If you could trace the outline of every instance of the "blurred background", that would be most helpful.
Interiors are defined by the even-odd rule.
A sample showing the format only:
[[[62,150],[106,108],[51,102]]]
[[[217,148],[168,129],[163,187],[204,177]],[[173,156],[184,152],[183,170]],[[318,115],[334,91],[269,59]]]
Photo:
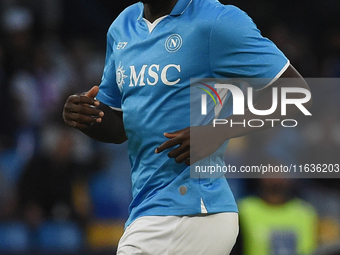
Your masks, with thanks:
[[[126,7],[136,1],[80,0],[0,0],[0,103],[1,107],[0,144],[0,254],[113,254],[123,230],[131,197],[130,169],[125,145],[110,145],[96,142],[63,124],[62,109],[66,99],[71,94],[82,92],[100,83],[104,63],[107,29],[118,14]],[[286,255],[299,254],[338,254],[340,239],[340,187],[338,179],[273,179],[269,180],[231,179],[230,184],[240,205],[242,223],[240,236],[234,254]],[[233,0],[221,2],[238,6],[250,15],[264,35],[274,41],[304,77],[321,78],[340,78],[340,0],[289,0],[285,1],[263,0]],[[340,84],[332,81],[333,85],[312,87],[315,103],[312,110],[313,118],[301,122],[298,128],[288,129],[280,128],[233,140],[226,154],[226,161],[233,165],[255,165],[264,162],[275,164],[299,163],[340,163],[340,125],[339,102]]]

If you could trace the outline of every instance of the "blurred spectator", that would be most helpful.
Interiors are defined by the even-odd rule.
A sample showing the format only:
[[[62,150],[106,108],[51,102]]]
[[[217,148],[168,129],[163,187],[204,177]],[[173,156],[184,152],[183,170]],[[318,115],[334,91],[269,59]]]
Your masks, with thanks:
[[[24,69],[25,70],[32,70],[32,66],[33,52],[35,42],[34,39],[34,32],[33,28],[34,22],[34,18],[32,13],[29,9],[17,6],[13,6],[5,11],[3,15],[2,21],[2,25],[4,30],[5,36],[4,42],[6,46],[7,69],[10,75],[16,70]]]
[[[45,133],[42,153],[33,157],[25,169],[20,180],[19,187],[19,194],[20,202],[24,219],[33,227],[39,226],[44,220],[48,219],[61,220],[65,221],[70,219],[75,220],[79,223],[83,223],[89,215],[90,208],[82,208],[84,211],[77,210],[73,196],[73,191],[77,182],[87,176],[88,173],[92,171],[92,166],[91,161],[83,159],[79,163],[75,149],[76,147],[74,133],[70,130],[64,127],[53,127]]]
[[[294,196],[293,192],[295,183],[288,179],[259,179],[259,197],[251,196],[243,199],[239,202],[240,220],[240,238],[242,245],[243,254],[248,255],[258,254],[265,255],[273,255],[310,254],[317,246],[317,232],[318,220],[316,212],[312,206],[306,202]]]

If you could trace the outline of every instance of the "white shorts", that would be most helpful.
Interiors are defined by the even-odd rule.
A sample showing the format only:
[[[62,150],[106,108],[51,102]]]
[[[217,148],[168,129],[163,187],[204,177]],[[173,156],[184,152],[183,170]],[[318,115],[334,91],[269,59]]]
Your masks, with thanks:
[[[117,255],[132,255],[136,254],[151,255],[211,255],[226,255],[230,253],[236,241],[239,229],[238,222],[238,213],[219,213],[212,214],[189,216],[145,216],[137,219],[131,225],[127,227],[119,242]]]

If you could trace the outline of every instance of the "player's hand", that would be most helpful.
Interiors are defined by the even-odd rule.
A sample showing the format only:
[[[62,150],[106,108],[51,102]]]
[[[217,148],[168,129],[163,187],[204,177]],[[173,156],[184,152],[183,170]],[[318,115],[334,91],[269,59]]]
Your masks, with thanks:
[[[80,94],[73,95],[69,96],[64,106],[63,113],[63,118],[65,123],[69,126],[80,129],[85,129],[97,122],[101,122],[104,115],[104,112],[97,109],[94,107],[99,106],[100,102],[94,99],[99,91],[99,86],[94,86],[87,92]]]
[[[155,152],[160,153],[167,149],[173,148],[168,154],[169,158],[174,158],[177,163],[183,163],[190,165],[212,154],[222,145],[225,140],[221,138],[216,130],[210,125],[205,126],[200,126],[190,127],[171,133],[165,133],[164,136],[169,139],[157,148]]]

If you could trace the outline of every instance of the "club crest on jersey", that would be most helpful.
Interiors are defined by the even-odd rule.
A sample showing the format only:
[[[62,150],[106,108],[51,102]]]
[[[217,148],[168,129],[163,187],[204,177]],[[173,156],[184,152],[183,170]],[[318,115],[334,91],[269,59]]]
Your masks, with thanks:
[[[129,77],[126,75],[125,74],[124,66],[122,66],[121,62],[120,62],[116,72],[116,81],[121,91],[123,89],[123,85],[125,82],[125,78]]]
[[[183,41],[181,36],[177,34],[171,34],[167,39],[165,43],[165,47],[167,51],[171,53],[176,52],[182,47]]]

